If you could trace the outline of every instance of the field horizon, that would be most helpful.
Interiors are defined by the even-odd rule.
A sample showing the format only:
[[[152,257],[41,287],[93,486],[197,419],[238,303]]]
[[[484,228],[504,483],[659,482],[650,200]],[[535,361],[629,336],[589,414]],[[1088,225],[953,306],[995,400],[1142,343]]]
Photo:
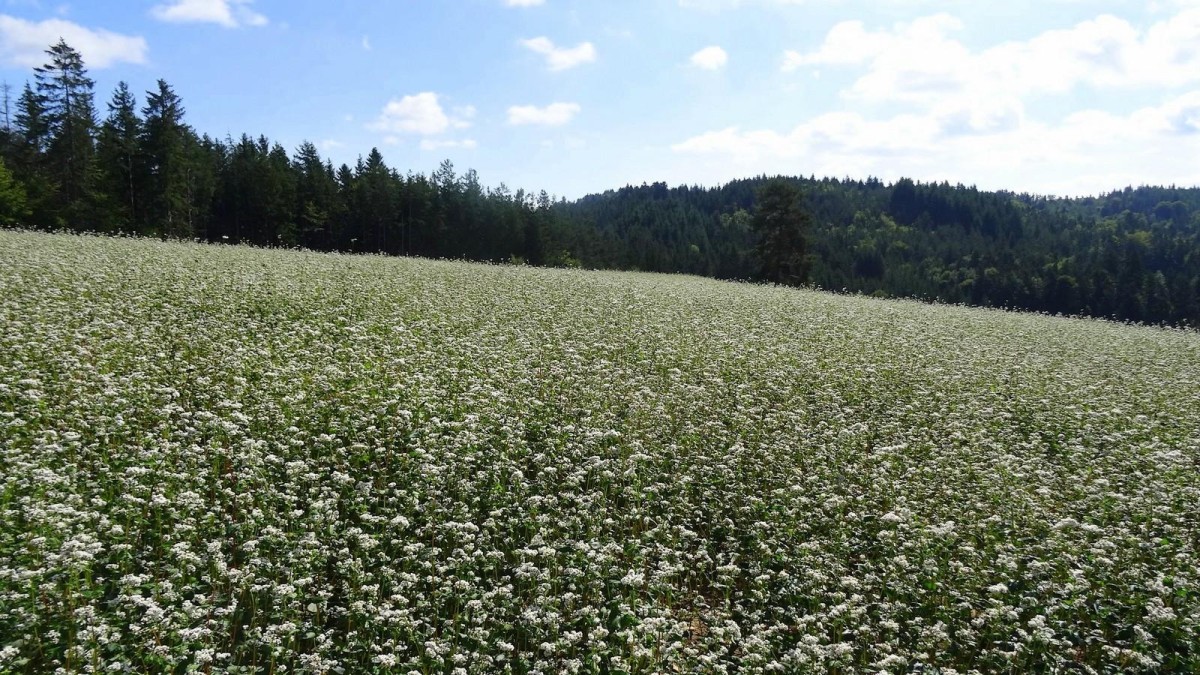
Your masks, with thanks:
[[[1190,330],[730,282],[691,275],[561,269],[26,232],[0,234],[0,672],[91,671],[534,673],[994,671],[1185,672],[1200,669],[1200,372],[1200,333]]]

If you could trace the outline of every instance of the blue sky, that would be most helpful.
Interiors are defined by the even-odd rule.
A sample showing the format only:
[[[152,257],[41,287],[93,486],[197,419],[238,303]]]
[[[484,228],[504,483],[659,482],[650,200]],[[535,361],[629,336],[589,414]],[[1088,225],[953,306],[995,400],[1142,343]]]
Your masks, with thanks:
[[[120,79],[142,92],[164,77],[184,99],[189,124],[210,135],[265,134],[291,150],[310,139],[337,163],[350,163],[376,145],[392,167],[426,173],[447,157],[461,170],[476,168],[485,184],[546,190],[567,197],[654,180],[709,185],[761,173],[942,180],[1046,194],[1091,194],[1132,184],[1200,184],[1200,0],[987,2],[963,0],[497,0],[0,0],[0,75],[18,89],[44,59],[42,50],[60,36],[82,52],[95,80],[100,110]]]

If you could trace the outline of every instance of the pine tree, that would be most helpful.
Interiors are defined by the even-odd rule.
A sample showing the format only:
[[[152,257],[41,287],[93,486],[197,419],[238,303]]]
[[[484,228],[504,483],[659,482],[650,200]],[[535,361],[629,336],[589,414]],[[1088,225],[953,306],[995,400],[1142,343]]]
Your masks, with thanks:
[[[61,218],[71,227],[87,229],[95,226],[95,213],[97,169],[95,146],[96,116],[93,99],[93,81],[89,78],[80,53],[61,40],[46,51],[51,60],[45,65],[34,69],[38,94],[44,107],[46,126],[50,134],[46,150],[49,179],[58,187],[61,202]]]
[[[395,219],[396,203],[396,180],[377,148],[372,148],[365,162],[361,165],[355,177],[356,189],[357,219],[360,225],[363,239],[358,243],[367,250],[393,251],[393,244],[399,244],[399,238],[391,236]]]
[[[166,81],[159,79],[157,90],[147,92],[147,102],[143,110],[144,123],[141,140],[141,150],[146,162],[148,192],[144,200],[144,214],[147,221],[147,231],[160,233],[163,237],[190,238],[195,234],[194,225],[190,220],[187,146],[191,131],[183,122],[185,110],[180,99]]]
[[[334,240],[333,247],[338,250],[353,250],[353,240],[357,235],[355,196],[356,181],[353,170],[347,164],[343,163],[338,168],[335,179],[337,184],[337,214],[334,224]]]
[[[331,165],[323,163],[315,145],[306,141],[298,149],[293,162],[293,171],[297,177],[296,190],[296,206],[298,215],[300,243],[309,248],[326,249],[331,246],[331,224],[336,205],[337,186]]]
[[[101,126],[97,146],[97,155],[101,171],[101,187],[108,200],[108,220],[116,229],[133,230],[138,227],[141,207],[141,188],[143,181],[144,163],[141,152],[140,139],[143,131],[142,122],[137,113],[136,100],[126,83],[121,81],[108,104],[108,116]]]
[[[769,182],[756,192],[755,211],[752,224],[761,238],[757,250],[759,255],[763,278],[773,282],[788,285],[799,285],[807,281],[808,265],[805,237],[811,218],[804,207],[800,190],[792,183],[780,178]]]
[[[296,178],[292,170],[292,161],[283,145],[275,143],[265,157],[265,165],[266,179],[264,200],[266,204],[266,216],[271,223],[275,233],[275,240],[270,243],[285,246],[294,246],[300,244],[300,234],[296,222],[299,215],[296,209]],[[263,147],[266,148],[266,138],[262,138]]]
[[[22,158],[28,161],[40,158],[45,151],[49,144],[50,131],[44,99],[35,92],[27,82],[17,105],[18,110],[15,117],[16,131],[20,138],[20,143],[22,147]]]
[[[52,228],[62,225],[55,212],[57,204],[57,189],[48,174],[46,153],[50,139],[50,129],[44,101],[27,82],[18,101],[15,121],[13,147],[11,151],[12,170],[24,185],[29,213],[29,224],[39,227]]]

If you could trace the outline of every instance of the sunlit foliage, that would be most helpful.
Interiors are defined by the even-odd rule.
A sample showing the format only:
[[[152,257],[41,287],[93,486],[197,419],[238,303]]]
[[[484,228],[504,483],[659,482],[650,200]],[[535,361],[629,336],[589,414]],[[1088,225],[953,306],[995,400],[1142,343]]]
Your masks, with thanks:
[[[1200,671],[1200,336],[1193,332],[861,298],[672,276],[587,272],[8,232],[0,234],[0,672],[412,673],[888,672],[1146,671]]]

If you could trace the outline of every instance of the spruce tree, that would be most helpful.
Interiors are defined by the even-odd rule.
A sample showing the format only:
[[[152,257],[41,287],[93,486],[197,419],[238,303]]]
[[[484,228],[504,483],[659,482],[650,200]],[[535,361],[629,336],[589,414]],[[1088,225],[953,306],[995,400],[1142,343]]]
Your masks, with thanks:
[[[310,142],[304,142],[298,149],[293,162],[293,172],[297,176],[296,191],[296,206],[298,217],[300,243],[309,248],[326,249],[332,245],[330,228],[336,200],[337,186],[331,166],[323,163],[316,146]]]
[[[756,192],[756,202],[752,225],[760,237],[757,249],[761,265],[762,276],[768,281],[788,285],[799,285],[807,281],[808,265],[805,237],[811,218],[804,207],[800,190],[789,181],[777,179],[769,182]]]
[[[50,58],[49,63],[34,69],[37,91],[45,112],[45,122],[49,135],[46,149],[48,176],[58,189],[60,200],[60,217],[68,227],[90,229],[96,227],[96,197],[97,167],[95,147],[96,116],[93,99],[93,81],[88,77],[81,54],[61,39],[45,52]]]
[[[134,231],[138,228],[141,206],[144,162],[142,158],[140,140],[142,133],[142,122],[137,113],[135,98],[126,82],[121,81],[107,106],[108,115],[101,126],[97,146],[97,154],[101,171],[101,187],[107,198],[108,221],[117,230]]]
[[[27,82],[18,101],[15,121],[11,169],[24,185],[29,213],[29,224],[37,227],[53,228],[61,225],[55,212],[57,203],[57,189],[48,174],[46,153],[50,140],[50,130],[46,108],[43,98]]]
[[[183,122],[185,111],[181,100],[165,80],[159,79],[157,90],[147,92],[147,102],[143,110],[144,124],[141,137],[141,150],[146,162],[148,193],[144,200],[148,231],[174,238],[191,238],[194,234],[194,228],[189,216],[188,156],[187,147],[191,131]]]

